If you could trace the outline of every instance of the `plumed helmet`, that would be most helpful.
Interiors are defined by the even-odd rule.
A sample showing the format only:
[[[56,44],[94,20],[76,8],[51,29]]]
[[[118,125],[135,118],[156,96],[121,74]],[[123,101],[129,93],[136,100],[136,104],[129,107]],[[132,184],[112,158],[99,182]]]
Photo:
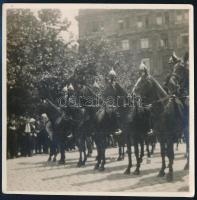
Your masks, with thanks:
[[[172,63],[176,63],[182,60],[176,55],[175,51],[173,51],[172,56],[170,58],[168,63],[171,64]]]
[[[29,122],[31,123],[35,123],[33,122],[37,121],[33,118],[31,118]]]
[[[189,59],[189,52],[186,52],[183,59],[184,59],[184,62],[187,62]]]
[[[68,90],[67,84],[63,89],[63,92],[67,92]]]
[[[139,70],[148,71],[148,67],[145,65],[143,61],[142,61],[139,67]]]
[[[40,116],[43,118],[48,119],[48,117],[46,113],[44,113]]]
[[[116,77],[117,75],[114,69],[113,70],[113,66],[109,73],[109,76],[112,77]]]
[[[68,88],[69,91],[74,91],[74,88],[71,82]]]
[[[95,88],[99,88],[99,86],[97,82],[98,81],[94,81],[93,87]]]

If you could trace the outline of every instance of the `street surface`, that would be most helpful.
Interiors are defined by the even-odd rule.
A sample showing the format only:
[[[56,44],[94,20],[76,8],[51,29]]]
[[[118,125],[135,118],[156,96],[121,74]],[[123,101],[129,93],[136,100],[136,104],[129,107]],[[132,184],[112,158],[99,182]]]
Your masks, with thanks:
[[[114,148],[107,149],[106,158],[106,168],[104,172],[101,172],[93,170],[95,163],[96,150],[94,150],[92,157],[88,159],[86,167],[76,168],[79,154],[77,151],[67,152],[66,155],[66,165],[59,165],[53,162],[47,163],[48,156],[46,154],[36,155],[32,157],[22,157],[20,158],[7,160],[7,191],[17,191],[30,192],[34,191],[39,192],[90,192],[160,192],[187,192],[189,189],[189,172],[183,170],[186,160],[184,156],[185,144],[180,144],[178,152],[175,149],[174,176],[174,180],[171,184],[167,182],[165,177],[161,178],[157,177],[157,175],[161,166],[161,158],[159,152],[159,144],[157,144],[155,153],[151,159],[151,163],[147,164],[146,154],[141,167],[141,172],[138,176],[131,173],[136,169],[132,166],[130,175],[124,175],[123,173],[127,166],[127,154],[124,161],[116,161],[118,149]],[[136,163],[133,156],[133,163]]]

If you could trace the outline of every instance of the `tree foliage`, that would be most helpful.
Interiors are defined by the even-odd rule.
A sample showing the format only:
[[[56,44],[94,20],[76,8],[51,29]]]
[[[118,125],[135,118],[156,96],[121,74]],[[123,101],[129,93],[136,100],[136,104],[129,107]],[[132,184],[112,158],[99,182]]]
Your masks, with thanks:
[[[114,50],[116,44],[114,41],[105,39],[101,37],[91,39],[89,38],[78,42],[80,47],[78,52],[72,50],[72,46],[73,42],[72,37],[66,44],[61,35],[63,31],[69,34],[68,29],[71,23],[66,19],[62,19],[61,12],[55,9],[44,9],[40,10],[36,13],[29,9],[11,9],[7,11],[7,89],[8,109],[9,113],[22,114],[27,111],[32,115],[36,112],[39,104],[42,98],[51,98],[54,102],[61,93],[62,89],[72,78],[76,81],[82,78],[91,87],[96,79],[102,90],[105,84],[105,78],[113,66],[118,75],[118,80],[123,87],[127,89],[134,84],[136,77],[136,72],[133,67],[129,65],[123,53]]]
[[[20,113],[26,111],[31,111],[39,102],[42,96],[55,96],[57,92],[72,71],[76,54],[68,49],[69,42],[65,44],[59,36],[62,31],[67,31],[70,24],[67,20],[61,20],[61,14],[59,10],[49,9],[45,9],[38,11],[37,16],[30,9],[11,9],[7,11],[7,68],[8,108],[11,112]]]

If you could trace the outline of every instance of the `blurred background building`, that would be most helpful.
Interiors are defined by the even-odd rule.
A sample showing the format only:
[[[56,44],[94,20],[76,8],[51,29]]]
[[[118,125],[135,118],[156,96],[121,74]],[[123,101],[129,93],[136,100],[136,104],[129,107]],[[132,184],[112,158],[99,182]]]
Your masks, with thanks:
[[[115,9],[111,10],[97,9],[88,9],[86,10],[79,10],[79,14],[77,18],[79,27],[79,42],[84,39],[102,37],[109,39],[115,46],[115,51],[120,51],[124,53],[132,67],[138,67],[141,61],[144,61],[150,68],[151,73],[159,80],[163,80],[168,69],[168,60],[173,50],[181,57],[189,48],[189,15],[188,10],[123,10]]]

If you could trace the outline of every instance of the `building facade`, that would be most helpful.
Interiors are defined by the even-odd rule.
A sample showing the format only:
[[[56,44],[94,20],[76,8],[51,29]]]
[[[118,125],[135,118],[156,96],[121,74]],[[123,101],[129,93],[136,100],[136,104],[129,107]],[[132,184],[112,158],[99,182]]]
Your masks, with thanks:
[[[79,25],[79,41],[85,38],[95,38],[102,35],[102,36],[107,38],[115,44],[116,51],[120,51],[127,55],[127,59],[132,67],[138,67],[142,61],[150,68],[150,72],[161,80],[164,78],[163,73],[164,75],[168,68],[168,59],[174,50],[178,56],[182,57],[189,48],[189,14],[188,10],[128,10],[110,9],[112,10],[96,9],[94,10],[80,10],[77,18]]]

